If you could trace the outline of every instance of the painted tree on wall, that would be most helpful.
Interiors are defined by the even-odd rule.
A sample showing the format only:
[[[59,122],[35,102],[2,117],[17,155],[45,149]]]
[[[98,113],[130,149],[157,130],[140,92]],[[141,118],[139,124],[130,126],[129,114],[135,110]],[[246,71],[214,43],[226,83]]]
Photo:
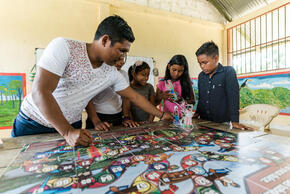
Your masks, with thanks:
[[[12,128],[13,122],[19,111],[23,100],[23,96],[24,98],[26,94],[26,84],[25,79],[26,81],[25,74],[23,73],[1,73],[0,71],[0,130],[3,129]]]
[[[20,109],[22,101],[21,97],[22,95],[22,82],[19,80],[11,80],[8,85],[9,88],[16,91],[18,99],[19,99],[19,109]],[[14,107],[14,102],[13,105]]]
[[[1,104],[0,105],[3,105],[3,95],[5,91],[6,86],[5,88],[5,86],[0,86],[0,94]]]
[[[9,99],[10,93],[7,87],[6,89],[5,87],[4,91],[5,99],[6,103],[7,103]]]
[[[9,96],[11,97],[12,105],[13,110],[15,107],[15,103],[17,100],[17,91],[15,90],[9,90]],[[19,100],[19,111],[20,109],[20,104],[21,104]]]

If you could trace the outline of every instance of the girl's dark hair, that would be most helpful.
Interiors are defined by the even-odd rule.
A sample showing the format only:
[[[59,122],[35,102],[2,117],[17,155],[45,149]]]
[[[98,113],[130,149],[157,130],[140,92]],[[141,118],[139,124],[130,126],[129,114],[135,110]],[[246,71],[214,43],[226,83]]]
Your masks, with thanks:
[[[144,61],[136,61],[134,65],[130,66],[130,68],[128,70],[129,81],[131,82],[133,80],[133,76],[132,73],[134,72],[136,74],[141,71],[145,70],[146,69],[150,69],[150,66]]]
[[[188,63],[186,58],[182,55],[174,55],[168,63],[168,65],[177,65],[184,66],[184,71],[182,75],[179,79],[181,84],[182,90],[182,95],[183,99],[187,100],[190,99],[190,95],[193,91],[192,87],[192,83],[190,79],[188,68]],[[164,80],[169,80],[173,79],[171,77],[169,68],[167,66],[166,70]]]

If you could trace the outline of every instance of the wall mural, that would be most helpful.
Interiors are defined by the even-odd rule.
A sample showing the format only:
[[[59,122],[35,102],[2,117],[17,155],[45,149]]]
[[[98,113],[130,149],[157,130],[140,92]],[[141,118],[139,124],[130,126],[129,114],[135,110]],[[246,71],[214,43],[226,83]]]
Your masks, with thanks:
[[[193,106],[194,112],[196,110],[198,101],[198,78],[191,78],[192,83],[193,85],[193,89],[195,97],[196,102],[195,103],[194,108]]]
[[[243,108],[251,104],[270,104],[278,106],[281,109],[280,114],[285,115],[290,115],[290,70],[285,72],[281,72],[273,73],[258,75],[244,76],[238,77],[239,85],[243,86],[240,90],[240,107]]]
[[[12,128],[14,118],[15,118],[18,113],[20,107],[24,97],[26,96],[26,80],[25,73],[0,73],[0,129],[7,129]]]
[[[254,104],[270,104],[278,106],[281,109],[280,114],[283,115],[290,115],[290,70],[285,72],[281,72],[265,74],[258,75],[244,76],[239,76],[238,81],[241,88],[240,91],[240,108],[243,108],[249,105]],[[196,98],[196,103],[198,100],[198,82],[197,78],[191,78]],[[197,102],[194,107],[194,111],[196,108]]]

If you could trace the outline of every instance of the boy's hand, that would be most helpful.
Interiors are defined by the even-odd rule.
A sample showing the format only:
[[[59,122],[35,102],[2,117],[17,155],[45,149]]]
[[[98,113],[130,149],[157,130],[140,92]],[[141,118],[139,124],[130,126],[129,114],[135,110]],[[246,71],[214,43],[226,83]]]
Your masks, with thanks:
[[[196,111],[193,116],[193,118],[199,118],[199,115]]]
[[[249,127],[239,123],[240,122],[232,122],[232,127],[235,128],[243,130],[255,130],[253,128]]]
[[[130,127],[131,128],[140,126],[139,123],[135,122],[131,120],[125,120],[124,119],[123,124],[125,127]]]
[[[163,117],[162,115],[161,120],[173,120],[173,115],[172,114],[168,112],[164,112]]]
[[[95,128],[95,130],[100,131],[98,130],[103,130],[108,131],[110,129],[111,125],[107,122],[98,121],[93,123]]]
[[[89,131],[88,131],[84,129],[77,129],[71,128],[64,137],[67,142],[70,146],[79,146],[77,145],[85,146],[89,146],[92,142],[92,137]]]

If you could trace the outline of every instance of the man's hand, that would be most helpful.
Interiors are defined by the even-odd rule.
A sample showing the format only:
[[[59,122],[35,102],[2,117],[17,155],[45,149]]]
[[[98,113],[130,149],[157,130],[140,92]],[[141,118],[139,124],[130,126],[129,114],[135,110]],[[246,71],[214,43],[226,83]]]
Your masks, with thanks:
[[[131,128],[140,126],[139,123],[136,122],[131,120],[125,120],[124,119],[123,124],[125,127],[130,127]]]
[[[249,127],[239,123],[240,122],[232,122],[232,127],[235,128],[243,130],[255,130],[253,128]]]
[[[173,115],[172,114],[168,112],[164,112],[163,116],[159,119],[164,120],[173,120]]]
[[[111,125],[107,122],[102,122],[100,119],[99,121],[93,122],[95,129],[95,130],[100,131],[98,130],[103,130],[108,131],[110,129]]]
[[[89,131],[88,131],[84,129],[77,129],[71,128],[64,137],[67,142],[70,146],[80,146],[78,145],[85,146],[89,146],[92,142],[92,137]]]

